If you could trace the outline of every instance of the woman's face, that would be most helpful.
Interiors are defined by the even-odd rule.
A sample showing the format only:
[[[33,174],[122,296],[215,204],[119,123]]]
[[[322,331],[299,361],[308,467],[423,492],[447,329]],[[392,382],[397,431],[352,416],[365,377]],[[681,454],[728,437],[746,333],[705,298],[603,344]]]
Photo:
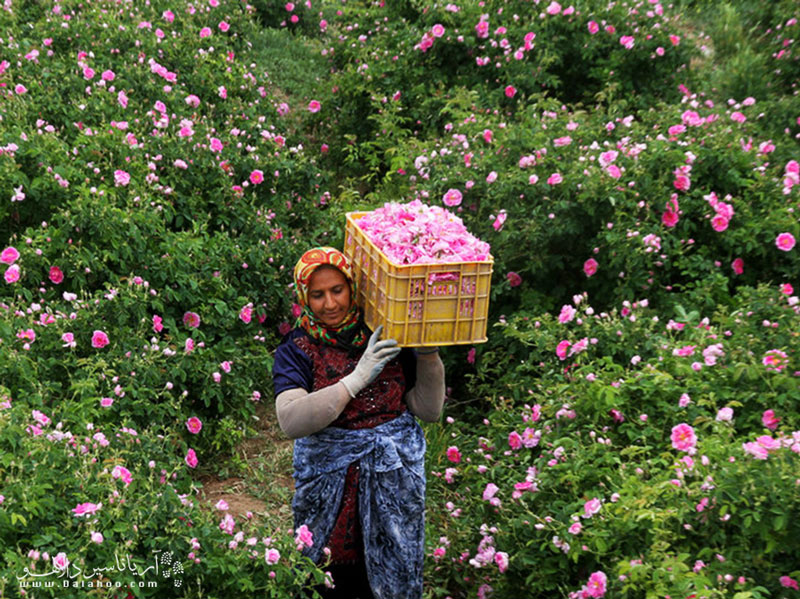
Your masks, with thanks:
[[[308,305],[316,319],[328,327],[334,327],[343,321],[351,305],[351,291],[350,286],[344,274],[335,267],[321,266],[315,270],[310,279],[307,296]]]

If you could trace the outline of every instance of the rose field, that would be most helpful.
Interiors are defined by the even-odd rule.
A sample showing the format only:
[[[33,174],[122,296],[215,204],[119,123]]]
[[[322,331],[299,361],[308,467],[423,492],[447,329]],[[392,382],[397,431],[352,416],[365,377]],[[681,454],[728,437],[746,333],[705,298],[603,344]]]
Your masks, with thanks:
[[[0,475],[0,597],[295,597],[326,580],[325,564],[313,565],[299,550],[315,541],[305,529],[292,530],[292,445],[276,425],[271,373],[274,349],[294,322],[293,265],[313,245],[343,246],[347,212],[376,211],[372,229],[394,258],[435,259],[449,252],[463,260],[494,258],[486,343],[442,347],[449,392],[441,422],[425,423],[427,484],[425,598],[800,599],[800,7],[795,0],[625,0],[469,0],[447,3],[412,0],[249,0],[3,0],[0,6]],[[409,235],[400,235],[412,203],[430,207]],[[474,239],[447,224],[456,216]]]

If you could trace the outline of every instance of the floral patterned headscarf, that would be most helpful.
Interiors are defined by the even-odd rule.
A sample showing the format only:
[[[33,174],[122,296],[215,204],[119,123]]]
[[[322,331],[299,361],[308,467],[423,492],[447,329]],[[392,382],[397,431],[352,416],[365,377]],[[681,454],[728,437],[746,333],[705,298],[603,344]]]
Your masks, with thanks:
[[[341,251],[331,247],[324,246],[310,249],[301,256],[294,268],[294,281],[298,302],[301,308],[301,313],[295,325],[306,331],[313,339],[328,345],[347,347],[362,347],[367,341],[367,329],[363,322],[362,313],[356,302],[356,284],[349,261]],[[335,327],[330,327],[317,321],[308,304],[308,290],[311,278],[316,269],[324,265],[336,267],[342,273],[350,285],[351,293],[351,305],[343,321]]]

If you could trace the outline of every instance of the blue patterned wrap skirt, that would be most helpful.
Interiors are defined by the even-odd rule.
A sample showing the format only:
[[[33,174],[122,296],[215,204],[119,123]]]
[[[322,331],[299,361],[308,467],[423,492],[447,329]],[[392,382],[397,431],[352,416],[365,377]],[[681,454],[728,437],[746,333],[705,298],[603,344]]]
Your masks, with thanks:
[[[404,412],[401,416],[375,427],[356,430],[328,427],[312,435],[295,440],[294,463],[295,494],[292,503],[295,527],[307,525],[313,535],[313,545],[303,550],[316,564],[322,561],[323,549],[331,533],[339,511],[348,466],[355,461],[360,462],[358,505],[364,543],[364,552],[369,582],[376,599],[419,599],[422,595],[425,523],[424,514],[426,484],[424,467],[425,439],[420,426],[410,412]]]

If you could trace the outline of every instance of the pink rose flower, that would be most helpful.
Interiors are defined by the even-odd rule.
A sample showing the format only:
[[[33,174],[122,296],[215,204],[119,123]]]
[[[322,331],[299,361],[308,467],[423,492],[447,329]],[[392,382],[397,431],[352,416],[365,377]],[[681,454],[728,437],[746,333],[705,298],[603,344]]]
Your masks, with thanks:
[[[672,428],[671,437],[672,445],[674,449],[687,452],[693,449],[697,443],[697,439],[693,428],[684,422]]]
[[[20,270],[19,265],[13,264],[5,271],[4,275],[4,279],[7,284],[11,284],[17,282],[20,278]]]
[[[302,546],[309,547],[313,546],[313,536],[311,530],[306,526],[308,525],[302,524],[296,531],[295,541],[298,546]]]
[[[264,176],[261,170],[256,169],[251,172],[249,178],[250,182],[255,185],[262,183],[264,180]]]
[[[561,174],[559,173],[553,173],[548,177],[547,182],[551,186],[559,184],[563,182],[563,178]]]
[[[312,113],[316,113],[320,111],[321,109],[321,104],[319,101],[315,100],[311,100],[308,105],[308,110]]]
[[[132,481],[132,475],[128,469],[122,466],[118,465],[113,468],[111,474],[113,479],[120,479],[128,486]]]
[[[731,267],[736,275],[741,275],[743,272],[744,262],[742,258],[737,258],[731,263]]]
[[[63,282],[64,278],[63,272],[61,270],[58,266],[51,266],[49,273],[49,279],[55,284],[59,284]]]
[[[590,277],[597,273],[598,267],[598,262],[593,258],[589,258],[584,262],[583,269],[586,276]]]
[[[130,181],[130,174],[123,170],[117,169],[114,174],[115,186],[127,186]]]
[[[776,430],[780,422],[780,419],[776,417],[772,409],[768,409],[762,413],[762,422],[764,426],[770,430]]]
[[[446,456],[449,461],[453,463],[459,463],[461,460],[461,454],[457,446],[449,446],[446,452]]]
[[[87,503],[78,504],[75,508],[72,509],[73,514],[78,517],[92,515],[99,510],[102,506],[102,504],[96,504],[87,502]]]
[[[571,344],[571,342],[567,340],[562,340],[557,346],[556,351],[556,355],[562,360],[566,359],[568,350]]]
[[[522,281],[521,276],[517,273],[513,271],[506,274],[510,287],[516,287],[520,285]]]
[[[778,235],[775,242],[777,248],[783,251],[787,252],[793,249],[795,245],[796,241],[794,237],[791,233],[786,232]]]
[[[184,325],[190,328],[198,328],[200,325],[200,318],[198,314],[194,312],[186,311],[183,317],[183,321]]]
[[[92,347],[97,348],[102,348],[109,344],[109,340],[108,336],[104,331],[100,330],[94,330],[91,341]]]
[[[190,448],[187,453],[184,459],[185,463],[191,468],[195,468],[198,464],[198,460],[194,449]]]
[[[12,265],[18,259],[20,255],[18,251],[12,246],[11,246],[4,249],[0,255],[0,262],[8,265]]]
[[[198,418],[193,416],[189,418],[186,422],[186,426],[190,433],[194,434],[198,434],[202,429],[202,421]]]
[[[601,571],[596,571],[590,575],[589,579],[584,588],[584,590],[589,597],[599,598],[605,596],[607,585],[607,577],[605,573]]]
[[[239,317],[244,323],[248,324],[252,321],[253,303],[249,303],[242,307],[239,313]]]
[[[457,189],[451,188],[443,195],[442,201],[446,206],[451,207],[460,206],[463,197],[461,192]]]

